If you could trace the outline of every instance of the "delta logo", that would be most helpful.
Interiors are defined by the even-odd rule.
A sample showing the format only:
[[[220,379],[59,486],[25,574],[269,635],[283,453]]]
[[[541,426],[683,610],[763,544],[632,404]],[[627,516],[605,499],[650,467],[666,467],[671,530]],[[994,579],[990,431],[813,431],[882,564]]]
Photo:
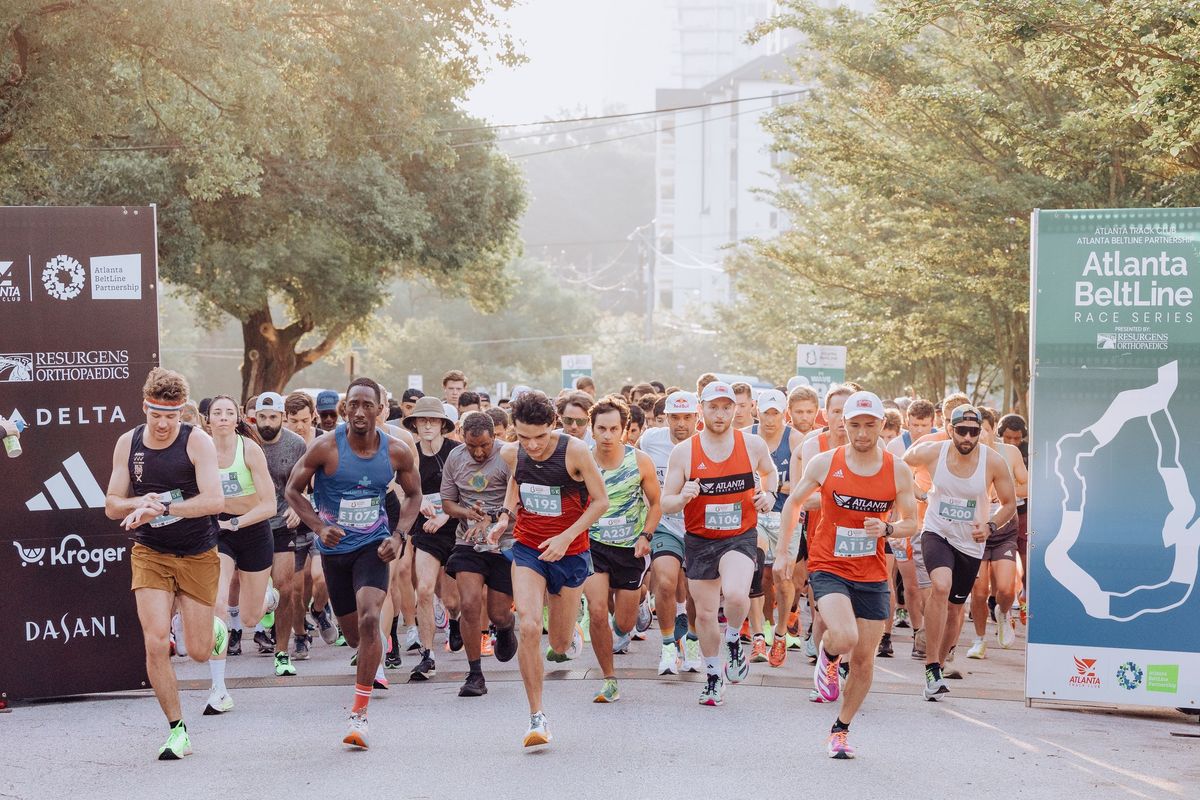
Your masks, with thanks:
[[[1101,682],[1096,671],[1096,658],[1073,657],[1076,674],[1071,676],[1068,681],[1068,685],[1072,687],[1089,688],[1100,688]]]

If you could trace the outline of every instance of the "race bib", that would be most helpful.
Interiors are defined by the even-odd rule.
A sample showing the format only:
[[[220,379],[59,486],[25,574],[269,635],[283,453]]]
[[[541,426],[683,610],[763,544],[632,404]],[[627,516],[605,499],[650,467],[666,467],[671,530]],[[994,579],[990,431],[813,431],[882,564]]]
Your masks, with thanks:
[[[977,499],[965,499],[949,497],[943,497],[939,499],[938,515],[944,519],[953,522],[973,522],[975,518]]]
[[[763,512],[758,515],[759,524],[767,530],[777,534],[781,528],[781,512]]]
[[[380,519],[381,505],[379,497],[369,497],[354,500],[346,499],[341,500],[338,510],[337,521],[338,526],[362,529],[371,526]]]
[[[873,556],[877,553],[877,539],[867,535],[864,529],[854,529],[837,526],[833,553],[835,557],[844,558],[859,558]]]
[[[562,508],[561,487],[554,487],[535,484],[521,483],[520,488],[520,500],[525,510],[537,515],[551,517],[557,517],[562,515]]]
[[[907,561],[909,560],[907,543],[901,540],[890,540],[893,554],[896,561]]]
[[[423,504],[432,504],[435,510],[435,515],[441,515],[443,512],[442,498],[440,493],[433,493],[429,494],[423,495]]]
[[[742,523],[742,508],[740,503],[732,503],[728,504],[710,504],[705,507],[705,527],[710,530],[727,531],[736,531],[741,529]]]
[[[656,467],[655,468],[657,479],[661,487],[665,485],[666,467]]]
[[[599,531],[598,541],[613,544],[625,544],[635,537],[635,521],[623,516],[618,517],[600,519],[597,524]]]
[[[231,471],[221,475],[221,480],[222,492],[225,497],[237,497],[242,495],[243,489],[237,471]]]
[[[171,524],[180,520],[180,517],[174,515],[164,514],[152,519],[149,524],[153,528],[159,528]],[[183,496],[181,490],[175,489],[166,494],[171,503],[182,502]],[[159,493],[160,496],[165,493]]]

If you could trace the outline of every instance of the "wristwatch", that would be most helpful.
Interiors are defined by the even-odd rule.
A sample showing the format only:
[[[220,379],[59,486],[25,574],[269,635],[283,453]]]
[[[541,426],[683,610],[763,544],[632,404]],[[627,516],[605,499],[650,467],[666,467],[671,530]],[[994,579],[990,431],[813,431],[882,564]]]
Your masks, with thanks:
[[[998,528],[995,522],[990,520],[986,523],[989,530],[989,535],[995,534]]]
[[[234,516],[228,520],[231,530],[235,531],[239,530],[240,520],[239,516]]]
[[[644,538],[647,542],[651,542],[653,534],[648,531],[644,531],[640,534],[640,538]]]
[[[889,522],[885,522],[885,529],[884,536],[888,538],[892,536],[894,532],[894,526]]]

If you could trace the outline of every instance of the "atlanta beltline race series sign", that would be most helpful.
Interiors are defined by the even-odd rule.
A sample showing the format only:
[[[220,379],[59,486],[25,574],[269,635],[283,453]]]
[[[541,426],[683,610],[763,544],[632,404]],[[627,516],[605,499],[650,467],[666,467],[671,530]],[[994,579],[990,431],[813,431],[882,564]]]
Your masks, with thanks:
[[[0,697],[14,699],[146,687],[142,638],[130,585],[130,537],[103,513],[116,438],[143,421],[141,387],[158,354],[155,209],[130,208],[0,208],[0,415],[26,422],[20,458],[0,458]]]
[[[1200,311],[1200,209],[1035,211],[1032,220],[1032,335],[1033,365],[1030,485],[1030,619],[1026,692],[1030,698],[1164,706],[1200,706],[1200,594],[1196,590],[1200,535],[1196,500],[1200,487]]]

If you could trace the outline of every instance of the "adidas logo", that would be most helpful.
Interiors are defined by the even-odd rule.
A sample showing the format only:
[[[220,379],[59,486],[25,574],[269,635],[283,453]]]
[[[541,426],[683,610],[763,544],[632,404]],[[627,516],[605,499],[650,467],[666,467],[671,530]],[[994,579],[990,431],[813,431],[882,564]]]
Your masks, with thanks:
[[[105,494],[89,469],[81,454],[77,452],[62,462],[63,467],[74,483],[75,491],[62,472],[56,473],[43,483],[47,492],[41,492],[25,502],[28,511],[41,511],[79,509],[84,507],[80,502],[80,496],[88,508],[103,508],[105,504]]]
[[[697,466],[698,471],[699,470],[706,470],[707,466],[704,462],[700,462]]]
[[[844,478],[843,469],[839,469],[833,473],[831,477],[836,478]]]

